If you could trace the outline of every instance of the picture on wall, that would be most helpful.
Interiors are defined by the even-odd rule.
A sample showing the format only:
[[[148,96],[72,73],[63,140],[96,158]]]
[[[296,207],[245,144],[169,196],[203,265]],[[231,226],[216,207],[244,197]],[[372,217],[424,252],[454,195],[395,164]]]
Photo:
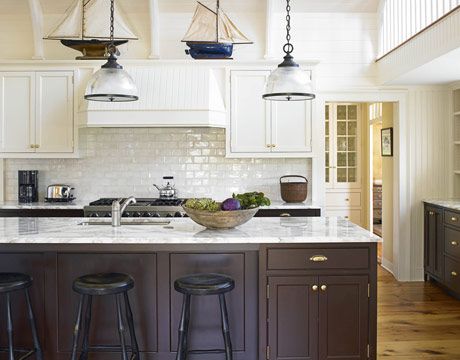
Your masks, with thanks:
[[[381,131],[381,155],[384,156],[393,156],[393,128],[383,128]]]

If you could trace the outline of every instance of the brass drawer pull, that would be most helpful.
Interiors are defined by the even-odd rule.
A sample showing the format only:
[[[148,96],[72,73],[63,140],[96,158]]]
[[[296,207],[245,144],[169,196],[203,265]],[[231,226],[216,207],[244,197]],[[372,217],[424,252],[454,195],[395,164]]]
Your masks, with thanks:
[[[318,289],[318,285],[313,285],[312,288],[313,291],[317,291]]]
[[[457,241],[451,241],[451,245],[454,246],[458,246],[459,245]]]
[[[451,221],[456,222],[458,221],[458,218],[453,216],[452,218],[451,216]]]
[[[458,275],[459,274],[455,271],[452,271],[451,274],[452,277],[457,277]]]
[[[282,213],[281,212],[280,217],[289,217],[292,215],[288,213]]]
[[[315,255],[311,257],[310,256],[310,261],[317,262],[324,262],[328,260],[328,258],[326,256],[322,255]]]
[[[327,285],[321,285],[321,289],[322,291],[326,291],[327,289]]]

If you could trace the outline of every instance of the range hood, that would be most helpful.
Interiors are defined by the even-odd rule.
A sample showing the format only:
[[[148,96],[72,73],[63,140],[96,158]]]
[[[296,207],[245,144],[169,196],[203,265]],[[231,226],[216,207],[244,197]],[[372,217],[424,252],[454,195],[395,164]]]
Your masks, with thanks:
[[[87,101],[82,102],[80,112],[82,125],[88,127],[226,127],[226,115],[223,97],[214,69],[190,66],[142,66],[137,67],[124,67],[133,78],[138,88],[139,94],[139,100],[135,102],[114,103]]]

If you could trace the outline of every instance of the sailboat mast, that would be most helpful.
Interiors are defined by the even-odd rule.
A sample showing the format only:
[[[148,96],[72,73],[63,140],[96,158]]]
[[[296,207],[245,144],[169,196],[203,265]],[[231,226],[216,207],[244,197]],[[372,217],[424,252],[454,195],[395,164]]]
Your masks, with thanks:
[[[216,11],[216,41],[218,44],[219,40],[219,10],[220,0],[217,0]]]

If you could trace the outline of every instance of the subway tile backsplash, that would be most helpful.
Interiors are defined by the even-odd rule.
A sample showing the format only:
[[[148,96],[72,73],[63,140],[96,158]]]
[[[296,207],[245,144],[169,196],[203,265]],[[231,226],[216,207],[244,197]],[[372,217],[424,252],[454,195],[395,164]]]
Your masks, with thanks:
[[[62,183],[76,187],[75,195],[80,201],[87,202],[102,197],[112,197],[133,195],[137,197],[158,197],[158,192],[153,188],[152,183],[162,184],[162,176],[173,175],[181,197],[191,197],[206,196],[221,199],[231,196],[232,192],[240,192],[258,190],[265,192],[272,200],[280,200],[279,185],[279,177],[288,174],[297,174],[304,175],[310,180],[309,199],[311,198],[311,159],[230,159],[225,157],[225,130],[210,128],[85,128],[80,130],[80,138],[81,159],[5,159],[5,200],[17,200],[17,170],[39,169],[39,192],[40,200],[44,199],[47,184]]]

